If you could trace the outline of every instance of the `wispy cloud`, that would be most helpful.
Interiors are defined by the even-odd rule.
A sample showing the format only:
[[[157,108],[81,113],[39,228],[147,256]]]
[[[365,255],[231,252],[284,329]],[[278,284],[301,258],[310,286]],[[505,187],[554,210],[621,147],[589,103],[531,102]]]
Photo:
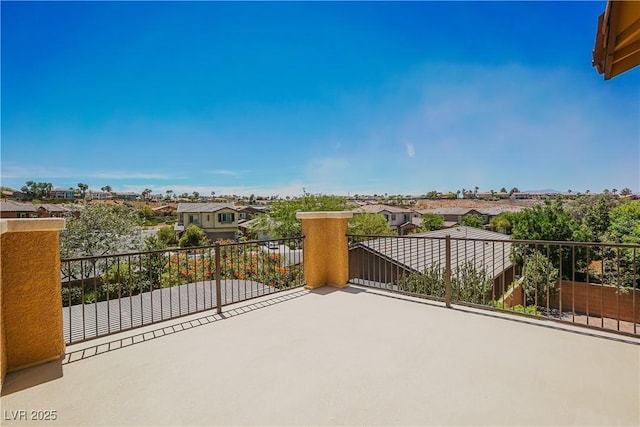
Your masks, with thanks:
[[[390,183],[396,188],[416,186],[416,190],[423,191],[442,186],[452,189],[477,185],[482,189],[514,185],[519,187],[556,186],[582,190],[624,185],[632,187],[639,179],[637,163],[639,157],[637,117],[638,111],[637,97],[612,97],[612,93],[585,73],[569,73],[563,69],[527,67],[519,65],[480,66],[461,64],[431,65],[412,76],[404,76],[396,86],[385,95],[380,103],[384,108],[369,112],[370,138],[361,142],[361,154],[379,169],[383,167]],[[616,150],[603,149],[602,141],[608,140],[605,129],[616,129]],[[429,153],[429,167],[407,161],[417,153]],[[583,169],[594,160],[617,167]],[[397,157],[392,147],[402,148],[403,159]],[[618,157],[619,150],[625,150],[631,154],[624,158]]]
[[[17,178],[34,179],[57,178],[64,178],[73,177],[75,173],[74,172],[64,168],[47,167],[39,166],[21,166],[10,164],[2,164],[0,171],[0,177],[3,179],[13,179]]]
[[[406,144],[406,150],[408,157],[412,158],[415,156],[415,152],[414,145],[412,144]]]

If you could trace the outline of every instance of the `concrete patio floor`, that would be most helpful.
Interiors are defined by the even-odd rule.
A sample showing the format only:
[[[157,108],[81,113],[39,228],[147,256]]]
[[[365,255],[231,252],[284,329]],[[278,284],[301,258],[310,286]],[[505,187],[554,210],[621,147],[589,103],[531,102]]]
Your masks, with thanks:
[[[341,290],[326,287],[313,291],[297,289],[226,307],[222,317],[208,312],[67,347],[66,360],[8,374],[1,393],[2,425],[310,425],[640,425],[640,340],[575,327],[459,307],[447,310],[442,305],[352,286]],[[56,410],[56,421],[32,421],[30,410]],[[27,420],[12,420],[25,409]]]

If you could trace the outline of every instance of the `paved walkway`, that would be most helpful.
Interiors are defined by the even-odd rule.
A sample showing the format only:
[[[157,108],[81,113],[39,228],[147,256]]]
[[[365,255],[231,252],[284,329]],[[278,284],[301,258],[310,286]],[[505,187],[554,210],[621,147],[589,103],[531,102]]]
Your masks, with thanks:
[[[9,374],[3,389],[2,411],[11,414],[23,409],[56,410],[56,420],[45,422],[3,420],[3,425],[131,426],[164,425],[523,425],[583,426],[640,425],[640,346],[638,340],[547,322],[459,307],[447,309],[437,304],[352,286],[345,289],[293,290],[226,307],[222,317],[208,312],[70,346],[65,361]]]

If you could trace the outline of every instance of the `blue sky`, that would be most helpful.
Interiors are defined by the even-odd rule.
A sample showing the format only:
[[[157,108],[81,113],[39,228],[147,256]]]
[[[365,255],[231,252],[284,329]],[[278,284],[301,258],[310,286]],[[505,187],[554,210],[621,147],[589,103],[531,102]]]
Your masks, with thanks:
[[[27,180],[46,181],[64,189],[83,181],[96,190],[108,184],[116,191],[190,192],[250,195],[300,195],[303,191],[339,194],[415,194],[478,187],[483,191],[515,186],[522,190],[551,189],[576,191],[630,188],[640,192],[640,66],[607,82],[590,66],[598,15],[604,11],[605,1],[589,2],[333,2],[224,3],[213,2],[2,2],[1,184],[19,189]]]

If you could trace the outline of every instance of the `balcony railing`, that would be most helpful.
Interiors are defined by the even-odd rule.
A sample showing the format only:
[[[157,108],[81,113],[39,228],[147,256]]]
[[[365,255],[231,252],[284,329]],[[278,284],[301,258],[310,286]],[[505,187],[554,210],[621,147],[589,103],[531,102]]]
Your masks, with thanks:
[[[220,314],[222,306],[304,285],[302,237],[275,241],[236,243],[218,243],[210,246],[152,251],[93,257],[63,259],[61,263],[64,336],[67,343],[78,342],[150,324],[215,308]]]
[[[349,279],[351,283],[442,301],[448,306],[452,304],[466,305],[484,309],[503,311],[606,330],[633,336],[640,335],[640,245],[566,242],[475,239],[471,238],[349,235]]]

